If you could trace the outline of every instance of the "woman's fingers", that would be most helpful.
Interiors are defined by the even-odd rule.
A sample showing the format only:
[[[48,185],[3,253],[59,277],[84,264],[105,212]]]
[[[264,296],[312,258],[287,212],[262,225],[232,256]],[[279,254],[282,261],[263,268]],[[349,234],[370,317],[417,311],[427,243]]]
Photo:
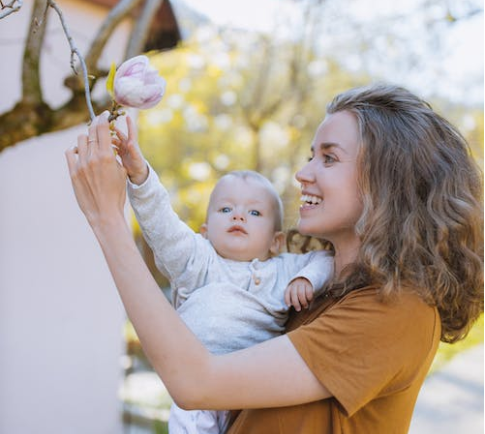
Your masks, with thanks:
[[[89,128],[87,135],[83,134],[78,137],[77,146],[67,150],[65,154],[69,171],[77,202],[91,224],[111,216],[122,214],[126,195],[126,170],[119,164],[112,149],[109,125],[106,117],[102,116],[95,120]]]
[[[79,135],[81,136],[78,136],[77,144],[78,156],[80,164],[86,164],[88,161],[90,152],[89,147],[91,147],[95,145],[93,143],[89,143],[89,136],[83,135]]]
[[[83,144],[81,148],[84,156],[87,151],[86,149],[88,137],[85,135],[78,137],[78,145],[67,150],[65,154],[72,183],[74,192],[77,202],[84,214],[88,217],[92,211],[93,208],[91,191],[87,178],[86,180],[85,171],[87,161],[86,157],[82,163],[79,151],[79,144]]]
[[[108,152],[113,155],[111,144],[111,136],[108,119],[108,112],[103,112],[97,119],[96,131],[97,135],[97,140],[98,148],[103,154]]]
[[[98,141],[96,128],[98,120],[98,116],[97,118],[96,116],[89,126],[88,130],[88,134],[86,142],[88,146],[88,151],[91,151],[93,147],[95,147]]]
[[[78,153],[78,148],[79,147],[75,146],[65,151],[65,155],[67,162],[69,171],[71,178],[75,175],[77,162],[78,157],[76,156]]]

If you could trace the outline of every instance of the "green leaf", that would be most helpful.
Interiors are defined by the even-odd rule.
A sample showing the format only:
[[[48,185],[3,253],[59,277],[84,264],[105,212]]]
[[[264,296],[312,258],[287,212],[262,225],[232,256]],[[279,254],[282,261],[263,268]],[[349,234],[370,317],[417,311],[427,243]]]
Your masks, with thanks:
[[[114,98],[114,81],[116,70],[116,66],[115,62],[112,62],[109,74],[107,78],[106,84],[106,88],[111,98]]]

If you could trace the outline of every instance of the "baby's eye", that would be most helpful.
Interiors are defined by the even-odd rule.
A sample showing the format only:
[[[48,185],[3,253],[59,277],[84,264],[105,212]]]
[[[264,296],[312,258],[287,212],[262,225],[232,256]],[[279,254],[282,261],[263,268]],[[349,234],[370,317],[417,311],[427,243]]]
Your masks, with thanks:
[[[219,212],[224,213],[228,213],[232,210],[231,209],[230,207],[222,207],[219,211]]]
[[[328,154],[324,154],[323,156],[323,160],[325,164],[331,164],[335,162],[336,162],[336,160],[333,156]]]
[[[250,212],[249,210],[249,214],[255,216],[261,216],[261,213],[259,211],[255,210],[251,210]]]

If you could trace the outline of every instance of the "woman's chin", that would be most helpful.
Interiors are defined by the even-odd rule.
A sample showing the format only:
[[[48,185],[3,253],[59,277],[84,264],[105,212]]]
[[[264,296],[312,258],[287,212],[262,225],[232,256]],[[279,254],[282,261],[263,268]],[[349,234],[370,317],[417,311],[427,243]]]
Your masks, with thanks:
[[[300,234],[307,236],[315,236],[314,231],[312,231],[310,225],[304,223],[306,222],[301,219],[300,219],[297,224],[297,229]]]

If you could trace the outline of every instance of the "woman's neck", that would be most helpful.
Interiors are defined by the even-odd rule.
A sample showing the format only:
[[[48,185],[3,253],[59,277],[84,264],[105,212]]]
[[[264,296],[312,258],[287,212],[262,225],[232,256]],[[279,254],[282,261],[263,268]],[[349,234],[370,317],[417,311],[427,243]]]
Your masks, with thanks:
[[[350,265],[356,262],[361,243],[357,238],[351,241],[353,242],[339,243],[333,243],[335,251],[334,260],[334,274],[336,281],[342,281],[345,277],[345,269]]]

